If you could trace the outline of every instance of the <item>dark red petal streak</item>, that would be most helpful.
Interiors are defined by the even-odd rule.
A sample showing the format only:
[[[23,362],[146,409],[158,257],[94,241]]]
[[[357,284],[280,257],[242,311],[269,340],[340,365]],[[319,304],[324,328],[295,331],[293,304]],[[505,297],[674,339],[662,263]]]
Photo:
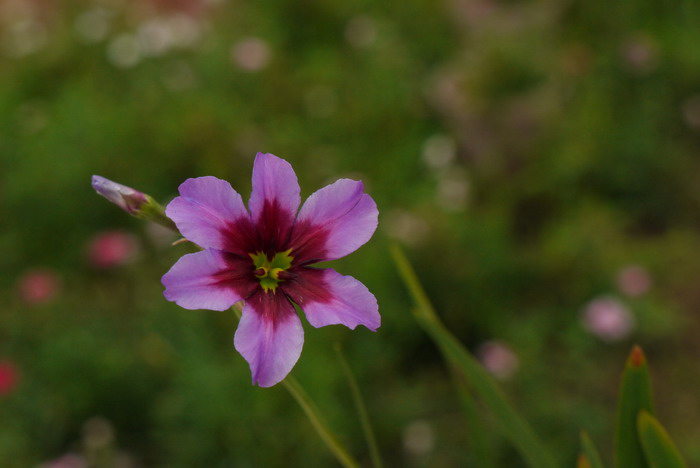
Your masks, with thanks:
[[[289,278],[280,284],[284,292],[297,304],[303,309],[305,304],[310,303],[328,303],[332,301],[333,297],[328,284],[325,279],[324,270],[309,267],[293,268],[288,272]]]
[[[314,225],[307,221],[298,221],[294,226],[291,240],[288,247],[292,249],[291,255],[294,257],[294,265],[301,266],[316,263],[324,260],[327,256],[327,252],[325,247],[328,234],[328,230],[319,225]]]
[[[221,233],[223,240],[224,250],[231,253],[247,258],[249,253],[253,253],[258,243],[258,238],[253,225],[249,217],[242,217],[235,220],[227,222]]]
[[[254,266],[249,257],[244,258],[224,252],[223,257],[226,267],[211,277],[212,283],[218,286],[230,288],[234,290],[244,299],[252,295],[259,286],[259,282],[253,274]]]
[[[277,200],[270,201],[266,200],[257,222],[257,230],[258,236],[257,240],[256,251],[264,252],[270,257],[277,253],[287,250],[295,215],[282,207]]]

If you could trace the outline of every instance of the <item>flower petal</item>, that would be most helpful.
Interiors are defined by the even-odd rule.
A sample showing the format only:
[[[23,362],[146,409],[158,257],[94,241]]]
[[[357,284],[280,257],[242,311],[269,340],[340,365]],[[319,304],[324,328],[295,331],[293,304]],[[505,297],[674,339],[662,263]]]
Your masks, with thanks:
[[[342,324],[352,329],[359,325],[363,325],[374,332],[381,324],[377,300],[364,284],[350,276],[344,276],[332,269],[305,268],[296,269],[293,276],[281,283],[283,290],[303,309],[309,323],[316,328],[333,324]]]
[[[258,284],[251,272],[251,266],[249,261],[236,256],[212,249],[208,249],[201,252],[183,255],[162,278],[162,283],[165,287],[164,295],[167,300],[172,301],[186,309],[206,309],[222,311],[230,307],[236,302],[247,297],[254,291]]]
[[[254,163],[252,183],[252,191],[248,206],[253,220],[257,227],[262,243],[262,249],[271,254],[275,251],[279,251],[288,240],[291,228],[300,203],[300,190],[297,178],[292,167],[288,162],[269,153],[258,153]]]
[[[282,293],[260,292],[246,300],[241,319],[234,338],[234,346],[249,363],[252,375],[253,384],[257,384],[262,387],[269,387],[283,380],[291,370],[300,356],[304,338],[304,334],[301,322],[293,307],[286,297]]]
[[[291,244],[293,250],[292,255],[301,264],[340,258],[354,251],[368,241],[376,229],[378,222],[378,212],[376,204],[370,196],[364,193],[363,182],[346,179],[341,179],[323,188],[312,194],[301,208],[294,229]]]
[[[240,196],[227,181],[210,176],[196,178],[191,178],[182,183],[179,188],[180,196],[171,201],[166,208],[166,214],[173,220],[184,237],[204,248],[213,248],[247,256],[254,235],[249,215]]]

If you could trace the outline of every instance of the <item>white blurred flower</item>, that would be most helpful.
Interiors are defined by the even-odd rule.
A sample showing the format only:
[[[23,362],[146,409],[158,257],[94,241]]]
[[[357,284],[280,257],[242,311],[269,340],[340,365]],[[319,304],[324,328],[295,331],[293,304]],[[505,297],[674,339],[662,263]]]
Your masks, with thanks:
[[[437,134],[428,138],[423,145],[422,156],[423,160],[428,167],[437,170],[447,168],[450,164],[454,162],[456,156],[457,148],[455,141],[449,136],[441,134]]]
[[[412,457],[422,457],[428,454],[434,450],[435,442],[435,436],[433,428],[427,421],[421,420],[416,420],[407,425],[402,432],[402,438],[404,450]]]
[[[584,309],[582,319],[583,325],[588,331],[602,339],[609,342],[618,341],[628,336],[634,327],[634,317],[627,307],[614,297],[604,296],[595,299],[588,303]]]
[[[466,174],[463,170],[453,169],[439,177],[436,198],[437,204],[445,210],[453,212],[461,211],[466,207],[470,190],[470,185]]]
[[[358,48],[365,48],[371,46],[376,40],[378,34],[376,24],[374,20],[367,16],[361,15],[351,18],[348,22],[345,29],[345,37],[349,44]]]
[[[5,32],[3,40],[3,45],[7,54],[12,56],[19,57],[28,55],[38,51],[46,44],[48,36],[46,29],[41,23],[31,19],[26,19],[12,23]]]
[[[681,110],[684,120],[687,126],[691,129],[696,131],[700,131],[700,95],[694,95],[684,100],[682,105]]]
[[[111,29],[111,22],[115,12],[102,7],[95,7],[80,14],[76,19],[74,25],[74,29],[81,39],[89,43],[94,43],[106,39]]]
[[[396,209],[388,213],[384,225],[389,236],[393,238],[401,241],[408,245],[416,245],[425,239],[429,232],[429,226],[425,221],[412,213],[408,211]]]
[[[107,50],[107,57],[112,64],[120,68],[130,68],[136,65],[141,59],[141,52],[137,38],[133,35],[124,33],[114,38],[109,44]]]
[[[241,68],[247,71],[258,71],[266,67],[270,60],[271,52],[267,42],[261,38],[253,37],[249,37],[240,40],[233,45],[231,52],[231,57],[234,63]]]
[[[174,38],[172,30],[168,22],[158,18],[146,22],[141,25],[136,33],[136,37],[141,51],[145,56],[161,56],[168,52],[174,44]]]
[[[507,380],[513,376],[519,367],[519,360],[517,356],[508,345],[500,341],[493,340],[484,342],[477,348],[476,355],[479,360],[486,369],[499,380]]]

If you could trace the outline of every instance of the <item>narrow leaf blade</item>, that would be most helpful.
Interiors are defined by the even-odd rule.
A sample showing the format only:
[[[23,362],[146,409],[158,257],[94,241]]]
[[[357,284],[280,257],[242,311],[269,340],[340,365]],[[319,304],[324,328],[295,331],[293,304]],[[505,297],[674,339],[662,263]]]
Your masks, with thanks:
[[[617,468],[649,468],[649,464],[647,463],[637,431],[637,416],[642,409],[652,414],[652,395],[648,365],[642,349],[638,346],[634,346],[629,356],[622,377],[618,407],[615,458]]]
[[[595,446],[590,438],[585,431],[581,433],[581,439],[582,455],[590,468],[605,468],[599,454]]]
[[[516,448],[532,468],[555,468],[556,464],[548,451],[523,418],[510,404],[498,385],[490,375],[449,330],[441,322],[420,283],[417,276],[410,263],[398,246],[394,245],[392,249],[393,258],[401,276],[416,304],[414,315],[418,322],[438,346],[443,355],[466,379],[473,393],[480,398],[484,405],[492,414],[502,432]]]
[[[672,440],[667,432],[654,416],[652,416],[649,412],[642,410],[638,416],[637,422],[639,435],[644,452],[648,461],[652,468],[686,468],[686,465]]]

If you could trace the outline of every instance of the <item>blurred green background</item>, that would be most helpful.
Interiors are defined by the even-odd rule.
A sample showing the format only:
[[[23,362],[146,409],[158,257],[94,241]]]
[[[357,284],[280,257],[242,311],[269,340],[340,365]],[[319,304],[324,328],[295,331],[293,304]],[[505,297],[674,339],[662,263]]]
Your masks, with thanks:
[[[574,466],[580,429],[586,429],[605,453],[610,454],[618,376],[632,343],[641,343],[650,357],[659,414],[691,464],[700,464],[699,323],[700,289],[700,2],[633,1],[418,0],[390,1],[105,0],[97,1],[0,0],[0,462],[3,467],[59,466],[134,467],[224,467],[335,466],[335,462],[284,388],[252,388],[247,364],[232,347],[235,314],[184,310],[164,300],[159,278],[188,249],[161,231],[129,217],[91,191],[90,176],[96,173],[169,201],[185,178],[208,174],[229,180],[247,200],[254,153],[271,152],[294,164],[304,196],[339,177],[361,178],[380,208],[380,227],[372,242],[332,266],[363,281],[378,298],[384,323],[378,332],[306,326],[303,356],[293,371],[352,452],[369,467],[369,457],[332,344],[340,341],[364,392],[387,466],[476,467],[468,442],[469,432],[447,370],[435,348],[410,315],[411,303],[387,254],[390,242],[403,243],[444,321],[501,381],[507,392],[564,465]],[[494,466],[518,468],[525,465],[493,429],[489,438]]]

